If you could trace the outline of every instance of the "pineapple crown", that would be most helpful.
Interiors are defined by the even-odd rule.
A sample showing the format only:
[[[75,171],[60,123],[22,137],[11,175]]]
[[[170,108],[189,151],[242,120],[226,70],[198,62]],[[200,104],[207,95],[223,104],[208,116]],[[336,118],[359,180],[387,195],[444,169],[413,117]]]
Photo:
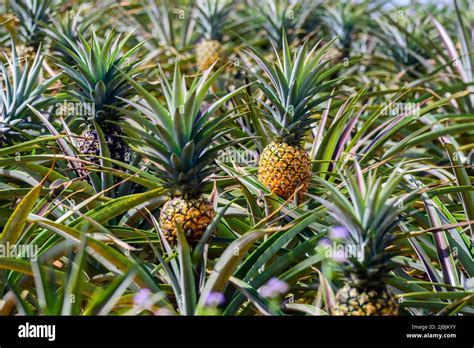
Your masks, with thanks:
[[[327,26],[334,35],[339,36],[338,40],[336,42],[342,50],[345,56],[349,56],[351,49],[353,40],[353,36],[356,28],[357,22],[362,16],[367,14],[364,7],[354,5],[349,2],[341,2],[335,7],[329,6],[326,11],[326,14],[323,19]]]
[[[57,31],[61,41],[56,42],[70,59],[55,59],[58,65],[64,70],[64,74],[76,84],[68,89],[66,93],[82,102],[88,110],[89,118],[99,121],[109,120],[117,114],[116,110],[125,104],[123,100],[131,94],[133,88],[127,81],[127,77],[136,75],[136,67],[139,61],[131,62],[132,56],[140,48],[141,42],[123,54],[122,51],[133,32],[122,38],[122,34],[117,34],[112,29],[101,44],[93,30],[90,45],[81,34],[77,31],[78,41],[74,41],[65,34]],[[71,58],[75,62],[72,67],[68,62]]]
[[[179,14],[179,21],[176,13],[173,12],[173,2],[170,0],[163,0],[158,3],[153,0],[148,0],[148,5],[144,8],[146,16],[141,16],[137,15],[135,19],[141,25],[144,30],[150,34],[150,41],[155,43],[158,46],[172,47],[181,51],[192,44],[192,40],[196,21],[194,13],[196,9],[192,6],[183,6],[184,15]]]
[[[418,65],[427,59],[426,54],[419,43],[424,41],[428,35],[429,38],[430,29],[429,25],[431,22],[430,16],[413,18],[409,16],[405,16],[402,22],[394,20],[391,16],[387,15],[383,17],[386,21],[382,21],[379,17],[375,19],[378,25],[377,30],[374,30],[374,35],[383,43],[380,47],[384,50],[386,55],[390,56],[394,62],[401,64],[408,67],[412,67]]]
[[[251,6],[258,12],[256,16],[261,17],[261,21],[264,29],[268,34],[271,40],[277,44],[280,49],[282,48],[281,44],[283,38],[281,34],[294,27],[295,17],[290,15],[290,13],[294,13],[294,10],[297,9],[295,3],[291,4],[289,0],[253,0]]]
[[[238,116],[231,116],[227,113],[218,113],[219,108],[231,98],[242,90],[245,86],[226,94],[213,103],[202,109],[211,86],[223,69],[220,69],[211,75],[212,66],[200,76],[196,76],[188,89],[186,85],[186,79],[181,73],[177,62],[174,71],[174,75],[170,84],[159,65],[161,87],[166,101],[164,105],[155,97],[137,83],[129,78],[129,82],[143,99],[137,102],[127,101],[136,111],[123,110],[135,125],[131,126],[126,124],[122,127],[128,135],[130,144],[133,149],[151,161],[157,169],[156,174],[163,181],[163,185],[172,190],[173,195],[195,195],[199,194],[207,177],[215,171],[215,160],[221,151],[231,144],[241,140],[227,141],[223,137],[232,130],[229,125]]]
[[[81,16],[81,11],[79,10],[72,17],[70,13],[67,13],[62,16],[57,16],[53,19],[51,24],[40,29],[51,39],[52,44],[50,49],[55,57],[70,65],[74,65],[75,61],[63,47],[65,47],[74,52],[74,48],[69,42],[74,42],[80,45],[79,33],[83,34],[85,30],[91,23],[101,12],[97,12],[97,14],[88,16],[86,19]]]
[[[207,40],[214,40],[221,41],[226,22],[228,19],[229,14],[232,9],[234,4],[234,0],[199,0],[197,3],[197,7],[198,11],[197,16],[200,31],[203,37]]]
[[[309,20],[315,17],[314,9],[319,5],[319,1],[309,0],[301,0],[297,1],[291,0],[247,0],[250,2],[248,8],[255,13],[255,17],[260,19],[261,25],[272,41],[276,44],[279,49],[282,49],[283,35],[287,35],[291,36],[298,34],[299,30],[308,24]],[[310,31],[315,28],[310,28]]]
[[[41,27],[50,22],[51,17],[56,5],[54,0],[11,0],[10,3],[11,8],[19,21],[19,30],[18,32],[23,42],[36,48],[38,48],[43,38],[43,32],[41,31]]]
[[[30,118],[32,114],[27,104],[39,109],[49,105],[53,102],[53,98],[42,96],[46,89],[58,79],[59,75],[40,83],[39,78],[42,66],[42,56],[39,52],[30,66],[29,61],[23,61],[17,54],[15,45],[12,40],[11,60],[5,55],[7,64],[0,62],[0,136],[16,137],[23,133],[23,130],[30,130],[39,129],[41,126],[34,124]]]
[[[267,124],[270,136],[291,145],[299,145],[314,122],[312,116],[315,108],[331,97],[330,91],[340,79],[330,79],[331,75],[342,67],[341,63],[329,69],[327,66],[330,61],[325,56],[328,52],[331,42],[316,51],[318,44],[308,52],[308,41],[299,47],[292,58],[286,36],[283,32],[283,48],[281,58],[273,44],[277,63],[271,63],[255,50],[246,51],[255,61],[262,71],[261,75],[251,71],[252,76],[258,81],[258,85],[270,104],[262,103],[262,114]]]
[[[356,171],[355,175],[341,176],[342,184],[347,191],[349,198],[344,195],[339,188],[324,180],[318,179],[321,184],[327,189],[331,198],[327,200],[316,198],[327,207],[328,211],[340,225],[331,233],[336,242],[345,247],[346,254],[341,262],[341,266],[344,276],[351,285],[363,289],[371,289],[383,287],[390,271],[394,265],[392,258],[399,252],[394,247],[393,243],[395,239],[394,229],[400,220],[401,215],[404,210],[404,202],[410,195],[402,196],[392,196],[403,177],[399,170],[395,170],[386,178],[378,175],[376,171],[369,172],[366,181],[356,161],[355,166]]]

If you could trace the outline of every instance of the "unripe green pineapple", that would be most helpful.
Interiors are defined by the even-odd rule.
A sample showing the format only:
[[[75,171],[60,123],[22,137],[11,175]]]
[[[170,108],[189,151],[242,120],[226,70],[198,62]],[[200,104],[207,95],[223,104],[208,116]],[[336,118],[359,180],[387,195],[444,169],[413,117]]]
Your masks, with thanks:
[[[106,125],[103,129],[106,144],[110,152],[111,158],[126,163],[130,161],[131,151],[127,143],[123,139],[123,133],[120,127],[116,125]],[[84,159],[97,165],[100,165],[99,157],[101,154],[101,145],[97,131],[91,125],[87,126],[78,139],[78,149],[80,153],[86,155]]]
[[[131,152],[129,147],[123,139],[124,132],[118,123],[121,119],[120,109],[126,104],[125,100],[130,94],[133,89],[126,78],[134,75],[138,61],[131,63],[131,58],[138,49],[140,44],[127,51],[123,50],[132,33],[123,38],[112,30],[101,42],[93,32],[90,45],[78,31],[75,38],[68,37],[67,33],[58,30],[54,30],[58,45],[63,48],[62,53],[56,60],[57,64],[64,69],[64,74],[77,83],[70,86],[66,91],[81,104],[80,111],[87,114],[79,114],[73,115],[83,121],[81,134],[77,139],[78,149],[85,160],[100,165],[101,148],[107,147],[111,158],[122,162],[129,163],[131,158]],[[98,128],[104,136],[105,144],[100,144]],[[103,57],[103,59],[88,59],[91,55],[95,57]],[[68,42],[68,47],[62,46],[64,42]],[[76,63],[71,67],[71,61]]]

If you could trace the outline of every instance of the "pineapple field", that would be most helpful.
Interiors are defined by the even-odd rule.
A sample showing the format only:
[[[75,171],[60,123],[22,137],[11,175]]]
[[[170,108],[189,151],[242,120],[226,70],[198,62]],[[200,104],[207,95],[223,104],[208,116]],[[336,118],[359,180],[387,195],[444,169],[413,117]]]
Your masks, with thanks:
[[[469,316],[474,314],[474,2],[467,0],[440,1],[316,0],[76,0],[0,0],[0,314],[4,316],[307,316]]]

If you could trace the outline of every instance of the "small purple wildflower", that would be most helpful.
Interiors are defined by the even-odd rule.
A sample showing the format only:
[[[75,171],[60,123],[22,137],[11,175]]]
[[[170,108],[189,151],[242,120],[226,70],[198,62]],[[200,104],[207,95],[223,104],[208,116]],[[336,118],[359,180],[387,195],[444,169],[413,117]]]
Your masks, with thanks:
[[[343,226],[337,226],[332,228],[330,234],[331,238],[336,239],[346,239],[349,235],[350,233],[347,227]]]
[[[135,295],[133,300],[135,305],[142,307],[146,307],[151,295],[151,291],[149,289],[145,288],[143,288],[136,294]]]
[[[205,302],[205,306],[208,307],[216,307],[223,304],[225,302],[225,298],[223,294],[219,292],[212,292],[206,297]]]
[[[260,294],[265,297],[269,298],[273,298],[286,293],[289,289],[289,287],[287,283],[277,278],[271,278],[265,285],[260,288]]]

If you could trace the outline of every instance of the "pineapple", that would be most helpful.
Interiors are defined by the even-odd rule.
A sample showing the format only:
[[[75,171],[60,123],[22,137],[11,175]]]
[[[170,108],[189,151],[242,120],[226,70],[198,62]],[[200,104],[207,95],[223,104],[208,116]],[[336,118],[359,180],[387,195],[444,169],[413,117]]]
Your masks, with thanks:
[[[311,161],[306,151],[297,143],[283,141],[275,141],[266,146],[260,157],[258,172],[258,178],[270,191],[285,199],[289,199],[294,193],[299,188],[298,197],[301,201],[303,194],[307,191],[311,175]]]
[[[385,287],[366,289],[352,285],[346,285],[336,294],[336,301],[337,305],[333,312],[334,315],[343,316],[391,316],[398,315],[398,303],[394,296]]]
[[[199,70],[203,71],[209,68],[214,63],[219,60],[223,61],[224,55],[224,51],[222,42],[222,38],[224,29],[224,25],[228,19],[229,13],[232,9],[233,1],[207,0],[202,0],[197,2],[198,14],[197,18],[200,31],[202,37],[195,49],[196,53],[196,59]]]
[[[304,140],[314,122],[313,118],[314,108],[329,98],[327,91],[333,87],[337,80],[324,81],[327,71],[326,66],[329,61],[323,59],[323,55],[329,50],[327,45],[316,53],[316,47],[308,52],[306,43],[300,47],[292,60],[286,37],[283,34],[283,57],[279,58],[276,49],[275,54],[278,58],[277,63],[272,64],[254,50],[246,52],[256,61],[263,73],[253,74],[268,102],[264,100],[262,114],[267,127],[264,142],[267,138],[271,141],[262,151],[258,167],[258,179],[273,193],[285,199],[291,199],[298,189],[297,198],[301,200],[308,188],[311,176],[311,159],[303,147]],[[340,65],[331,68],[336,72]]]
[[[130,125],[125,128],[129,136],[131,147],[146,158],[155,171],[155,175],[162,180],[162,184],[169,190],[170,197],[161,209],[159,220],[163,234],[170,244],[175,245],[177,241],[177,226],[181,226],[189,243],[193,246],[198,242],[215,215],[214,207],[203,194],[203,188],[209,177],[216,169],[215,160],[221,150],[234,142],[226,141],[223,137],[231,131],[226,127],[235,119],[225,114],[218,114],[217,110],[228,100],[238,93],[243,87],[223,96],[211,105],[202,108],[210,87],[221,72],[222,68],[210,76],[211,66],[200,76],[196,76],[188,90],[186,81],[176,63],[172,84],[169,83],[160,67],[160,78],[166,105],[154,97],[135,81],[129,80],[143,99],[141,103],[129,102],[138,112],[126,111],[129,116]]]
[[[219,60],[223,53],[222,46],[218,40],[208,40],[204,39],[196,45],[196,57],[198,68],[201,71],[205,70],[215,62]]]
[[[106,145],[112,159],[128,163],[130,162],[130,150],[127,144],[123,139],[123,132],[120,126],[121,119],[119,109],[126,104],[124,99],[128,97],[133,89],[127,81],[127,77],[134,75],[137,62],[131,63],[130,59],[140,46],[136,46],[124,53],[122,51],[132,33],[123,38],[111,30],[101,44],[93,31],[90,45],[79,32],[78,41],[73,41],[67,38],[66,34],[56,31],[56,35],[60,38],[57,42],[65,56],[56,60],[57,64],[64,70],[64,74],[74,83],[65,91],[72,97],[79,100],[81,104],[80,112],[83,115],[72,115],[82,120],[83,131],[78,138],[78,149],[85,159],[95,164],[100,164],[99,158],[102,147],[99,138],[100,130],[104,135]],[[69,60],[76,62],[74,66],[70,65]],[[62,42],[68,42],[68,46],[63,45]]]
[[[176,234],[176,225],[181,224],[190,243],[194,244],[198,242],[210,223],[211,223],[216,214],[211,203],[205,197],[194,197],[191,195],[186,199],[181,196],[174,197],[166,202],[162,209],[160,216],[160,225],[167,237],[167,240],[173,243],[175,242]]]
[[[56,76],[45,81],[40,81],[41,69],[43,57],[40,52],[31,63],[18,58],[15,45],[12,41],[11,60],[5,55],[8,64],[0,63],[0,147],[11,145],[16,141],[24,141],[38,135],[42,127],[34,122],[32,110],[26,105],[29,104],[40,111],[54,102],[53,97],[47,97],[43,95],[47,88],[53,84],[59,76]]]
[[[394,265],[392,259],[398,252],[394,245],[395,236],[394,229],[403,211],[403,197],[392,195],[404,175],[396,170],[393,171],[388,178],[377,177],[377,172],[369,172],[367,181],[364,179],[358,164],[356,164],[356,176],[342,177],[344,186],[348,192],[350,200],[341,194],[341,189],[325,181],[319,180],[330,194],[330,201],[315,198],[323,203],[340,226],[337,233],[333,228],[334,243],[339,243],[348,254],[339,260],[345,284],[336,294],[336,304],[332,311],[334,315],[368,316],[383,315],[398,315],[398,302],[386,285],[386,281]]]

